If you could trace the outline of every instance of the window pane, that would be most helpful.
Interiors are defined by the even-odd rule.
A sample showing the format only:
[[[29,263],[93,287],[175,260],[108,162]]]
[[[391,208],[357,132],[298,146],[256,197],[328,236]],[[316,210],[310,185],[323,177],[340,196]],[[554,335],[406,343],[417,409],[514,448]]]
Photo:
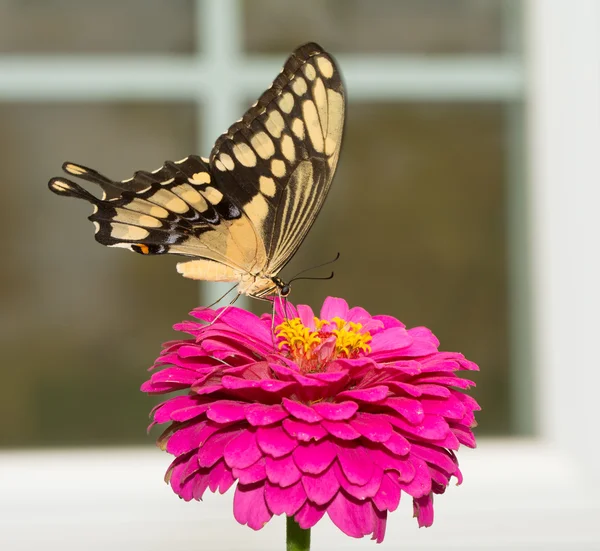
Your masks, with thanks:
[[[346,52],[385,52],[446,54],[469,53],[497,53],[503,49],[503,14],[510,2],[503,0],[308,0],[301,2],[289,3],[276,0],[244,0],[245,43],[247,50],[265,52],[288,52],[301,43],[311,40],[319,42],[330,51],[337,53]]]
[[[507,330],[507,260],[506,225],[507,163],[505,147],[505,106],[498,104],[352,104],[349,108],[345,139],[336,178],[325,206],[302,248],[284,272],[286,281],[299,271],[332,258],[339,250],[342,256],[333,268],[336,274],[334,281],[300,281],[295,284],[291,297],[294,303],[321,304],[326,295],[340,296],[375,313],[392,314],[410,326],[427,325],[441,340],[441,349],[459,351],[481,365],[483,371],[475,376],[478,386],[475,393],[484,409],[478,417],[481,433],[506,433],[509,429],[508,416],[509,348]],[[306,275],[327,275],[329,266]]]
[[[76,0],[0,0],[0,53],[40,53],[44,54],[61,53],[136,53],[143,54],[192,52],[194,45],[194,0],[179,0],[175,2],[164,2],[157,0],[122,0],[118,2],[95,2]]]
[[[146,371],[160,351],[160,344],[175,335],[170,325],[184,318],[197,302],[198,284],[181,278],[174,269],[175,257],[144,257],[120,249],[109,249],[94,242],[92,224],[86,219],[91,209],[82,202],[57,197],[46,188],[49,178],[60,174],[63,160],[77,161],[119,179],[128,178],[135,169],[156,169],[166,159],[179,159],[195,150],[196,108],[194,104],[0,104],[0,164],[3,184],[0,230],[5,237],[2,244],[3,267],[0,271],[0,340],[3,352],[3,395],[0,404],[0,418],[12,421],[4,425],[1,446],[152,442],[145,434],[148,412],[154,401],[138,391],[147,375]]]

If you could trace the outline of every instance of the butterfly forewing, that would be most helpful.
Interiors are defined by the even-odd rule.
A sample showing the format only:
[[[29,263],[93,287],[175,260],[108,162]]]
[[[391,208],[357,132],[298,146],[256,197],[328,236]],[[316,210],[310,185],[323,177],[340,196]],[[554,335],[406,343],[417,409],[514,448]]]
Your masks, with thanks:
[[[213,172],[230,196],[238,198],[264,241],[267,259],[266,274],[276,274],[297,250],[312,225],[327,195],[339,157],[345,117],[345,101],[342,81],[333,59],[316,44],[307,44],[294,52],[273,84],[245,114],[241,120],[231,126],[217,141],[210,157]]]

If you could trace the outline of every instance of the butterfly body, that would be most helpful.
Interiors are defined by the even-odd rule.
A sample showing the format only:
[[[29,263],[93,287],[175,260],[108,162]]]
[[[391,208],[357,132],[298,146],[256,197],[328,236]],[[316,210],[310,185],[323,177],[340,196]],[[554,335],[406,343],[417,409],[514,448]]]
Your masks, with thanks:
[[[172,253],[191,258],[177,265],[178,272],[190,279],[238,283],[238,293],[258,298],[290,290],[277,275],[301,244],[321,208],[329,189],[339,157],[345,117],[345,98],[341,78],[332,58],[317,45],[311,43],[300,47],[293,53],[272,85],[247,112],[216,141],[209,158],[191,155],[179,161],[168,161],[154,172],[138,171],[129,180],[113,181],[89,168],[73,163],[65,163],[62,168],[68,174],[99,185],[104,192],[101,200],[67,178],[53,178],[49,184],[50,189],[60,195],[83,199],[93,204],[94,212],[89,218],[96,228],[96,240],[105,246],[125,248],[144,255]]]

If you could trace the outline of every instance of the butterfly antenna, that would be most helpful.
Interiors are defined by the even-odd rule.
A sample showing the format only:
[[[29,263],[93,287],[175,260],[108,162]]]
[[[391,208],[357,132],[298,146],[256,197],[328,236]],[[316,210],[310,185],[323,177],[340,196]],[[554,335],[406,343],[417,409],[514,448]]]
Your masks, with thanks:
[[[324,276],[304,277],[296,277],[289,282],[291,283],[292,281],[301,280],[329,280],[333,279],[334,275],[334,272],[332,271],[329,276]]]
[[[320,264],[303,270],[298,273],[291,279],[289,283],[299,279],[331,279],[333,276],[333,271],[330,277],[323,278],[318,278],[320,277],[312,278],[299,278],[299,276],[307,272],[324,266],[329,265],[337,261],[340,257],[340,253],[338,251],[335,258],[326,262]]]

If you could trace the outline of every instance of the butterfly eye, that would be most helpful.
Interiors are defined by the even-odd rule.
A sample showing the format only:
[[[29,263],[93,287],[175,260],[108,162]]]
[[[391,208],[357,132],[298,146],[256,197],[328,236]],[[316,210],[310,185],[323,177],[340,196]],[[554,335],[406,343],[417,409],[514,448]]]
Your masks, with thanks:
[[[289,295],[291,291],[291,285],[285,284],[280,289],[280,296],[285,297]]]

